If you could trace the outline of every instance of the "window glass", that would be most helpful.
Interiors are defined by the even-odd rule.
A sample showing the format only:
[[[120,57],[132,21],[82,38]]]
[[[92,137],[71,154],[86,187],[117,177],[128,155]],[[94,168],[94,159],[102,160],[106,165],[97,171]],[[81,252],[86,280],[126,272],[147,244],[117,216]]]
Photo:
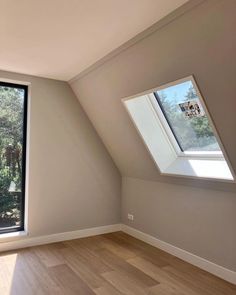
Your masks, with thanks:
[[[25,116],[27,93],[27,89],[25,86],[21,86],[5,83],[0,83],[0,233],[13,231],[22,229],[24,225],[23,215],[24,217],[24,194],[25,148],[25,129],[26,127]]]
[[[157,91],[154,93],[170,127],[182,151],[187,152],[219,152],[221,151],[208,120],[207,116],[201,104],[200,100],[191,80]]]

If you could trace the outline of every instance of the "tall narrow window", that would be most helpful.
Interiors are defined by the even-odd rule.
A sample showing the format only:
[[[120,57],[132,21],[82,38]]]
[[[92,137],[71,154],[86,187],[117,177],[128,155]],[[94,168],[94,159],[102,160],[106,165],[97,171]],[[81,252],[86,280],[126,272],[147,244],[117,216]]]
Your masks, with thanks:
[[[0,233],[3,233],[22,230],[24,229],[25,177],[26,140],[27,96],[27,86],[2,82],[0,82]]]

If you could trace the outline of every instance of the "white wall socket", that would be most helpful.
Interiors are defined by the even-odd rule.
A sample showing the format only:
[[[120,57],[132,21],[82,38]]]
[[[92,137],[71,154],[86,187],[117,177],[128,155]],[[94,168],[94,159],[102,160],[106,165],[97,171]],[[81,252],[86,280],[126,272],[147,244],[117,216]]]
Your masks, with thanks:
[[[128,219],[133,221],[134,219],[134,215],[128,213]]]

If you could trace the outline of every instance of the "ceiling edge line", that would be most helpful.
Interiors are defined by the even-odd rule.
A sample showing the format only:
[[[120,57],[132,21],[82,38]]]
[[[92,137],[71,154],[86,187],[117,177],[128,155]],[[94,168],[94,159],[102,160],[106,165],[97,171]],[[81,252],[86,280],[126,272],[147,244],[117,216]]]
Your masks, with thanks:
[[[98,68],[108,61],[134,45],[144,39],[148,37],[157,31],[161,29],[169,24],[175,20],[198,6],[204,2],[206,1],[204,0],[189,0],[191,1],[185,3],[152,25],[132,38],[115,49],[97,61],[81,72],[72,78],[67,81],[70,85],[71,84],[87,75],[91,72]]]

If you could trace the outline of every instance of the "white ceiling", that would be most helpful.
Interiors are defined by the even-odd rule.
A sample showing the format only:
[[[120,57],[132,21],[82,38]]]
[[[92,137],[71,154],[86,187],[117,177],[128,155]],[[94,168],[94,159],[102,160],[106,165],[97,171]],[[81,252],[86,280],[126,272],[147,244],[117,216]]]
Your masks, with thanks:
[[[64,80],[69,80],[113,50],[131,38],[165,16],[188,0],[39,0],[0,0],[0,38],[1,42],[0,51],[0,69],[10,71]]]

